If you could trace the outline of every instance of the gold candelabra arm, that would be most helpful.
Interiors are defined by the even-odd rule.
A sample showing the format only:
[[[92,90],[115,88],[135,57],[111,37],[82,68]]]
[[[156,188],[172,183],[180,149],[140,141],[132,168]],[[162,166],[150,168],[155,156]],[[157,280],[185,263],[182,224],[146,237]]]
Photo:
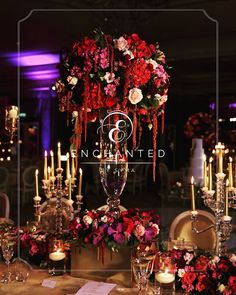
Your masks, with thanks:
[[[192,231],[198,234],[200,234],[209,230],[215,227],[215,223],[214,225],[213,223],[206,227],[202,229],[197,229],[197,225],[196,227],[198,220],[198,212],[196,211],[192,211],[191,213],[192,227]]]

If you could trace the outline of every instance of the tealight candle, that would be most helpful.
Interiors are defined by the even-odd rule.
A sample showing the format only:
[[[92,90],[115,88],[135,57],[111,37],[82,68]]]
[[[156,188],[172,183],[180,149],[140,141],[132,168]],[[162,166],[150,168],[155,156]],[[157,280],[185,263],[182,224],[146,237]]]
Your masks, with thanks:
[[[65,253],[64,253],[59,250],[56,251],[49,254],[49,258],[54,261],[59,261],[64,259],[65,257]]]
[[[175,275],[171,273],[165,272],[160,272],[155,274],[155,278],[159,283],[164,284],[169,284],[174,282],[175,280]]]

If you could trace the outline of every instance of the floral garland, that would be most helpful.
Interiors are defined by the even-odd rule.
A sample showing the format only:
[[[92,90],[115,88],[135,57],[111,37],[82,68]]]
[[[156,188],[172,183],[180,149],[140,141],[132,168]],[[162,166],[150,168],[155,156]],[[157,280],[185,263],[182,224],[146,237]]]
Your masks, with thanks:
[[[159,45],[148,44],[136,34],[124,35],[116,39],[99,31],[95,31],[96,34],[94,38],[85,37],[80,41],[74,44],[72,50],[68,52],[61,58],[60,69],[60,78],[55,85],[59,102],[59,107],[60,111],[70,113],[75,121],[74,132],[71,142],[75,145],[76,149],[80,148],[82,131],[86,140],[87,134],[87,121],[95,122],[98,117],[100,109],[118,109],[128,113],[133,113],[133,119],[134,130],[133,139],[133,148],[137,147],[136,134],[138,131],[140,139],[142,131],[141,124],[144,123],[148,124],[149,129],[153,129],[153,134],[154,156],[153,162],[155,172],[156,148],[156,140],[158,128],[157,116],[162,115],[162,132],[164,127],[164,110],[167,99],[167,95],[169,83],[169,77],[166,71],[167,67],[164,53],[159,49]]]
[[[195,137],[196,138],[203,138],[204,142],[206,146],[210,147],[214,145],[215,135],[215,122],[213,116],[207,113],[199,112],[190,116],[184,126],[184,132],[187,138],[191,139]]]
[[[151,244],[152,240],[157,238],[159,231],[160,217],[153,211],[143,211],[137,208],[131,209],[121,212],[120,217],[116,218],[110,213],[103,210],[94,210],[81,212],[78,217],[73,220],[70,225],[70,233],[73,239],[81,244],[92,244],[97,247],[102,246],[102,247],[106,246],[110,249],[114,251],[125,245],[132,246],[139,243],[143,243],[147,245]]]
[[[214,256],[213,258],[203,255],[195,256],[193,252],[191,252],[184,250],[172,250],[171,253],[172,258],[175,260],[177,272],[176,273],[176,285],[177,289],[181,289],[190,294],[214,295],[218,294],[227,295],[236,295],[236,255],[232,254],[230,258],[226,257],[222,257]]]

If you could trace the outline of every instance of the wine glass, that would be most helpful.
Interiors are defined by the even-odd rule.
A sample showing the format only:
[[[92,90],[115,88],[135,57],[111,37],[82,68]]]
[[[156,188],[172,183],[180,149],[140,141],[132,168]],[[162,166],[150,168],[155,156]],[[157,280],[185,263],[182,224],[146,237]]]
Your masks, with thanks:
[[[132,123],[128,116],[124,113],[120,111],[112,111],[107,114],[103,120],[101,120],[101,124],[99,128],[100,132],[100,167],[99,171],[102,185],[105,192],[108,197],[107,202],[109,212],[112,212],[115,216],[119,216],[120,211],[119,207],[120,203],[120,199],[119,198],[125,186],[127,178],[128,165],[127,148],[127,140],[129,136],[127,129]]]
[[[139,291],[139,294],[147,294],[149,279],[149,278],[153,271],[154,263],[155,259],[155,255],[146,255],[148,256],[142,255],[144,256],[132,257],[131,261],[132,269],[136,283],[137,283]]]
[[[13,256],[14,252],[14,247],[13,249],[14,243],[12,241],[5,239],[3,239],[1,245],[2,249],[3,257],[7,266],[7,274],[6,274],[4,279],[7,283],[8,282],[11,280],[11,275],[12,275],[9,269],[10,263],[10,261]]]

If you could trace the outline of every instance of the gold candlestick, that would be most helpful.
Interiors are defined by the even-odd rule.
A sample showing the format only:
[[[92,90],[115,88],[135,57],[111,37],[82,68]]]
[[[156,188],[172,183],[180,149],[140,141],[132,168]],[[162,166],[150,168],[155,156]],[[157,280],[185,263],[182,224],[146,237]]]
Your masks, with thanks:
[[[194,178],[192,175],[191,180],[191,197],[192,207],[192,211],[196,211],[195,204],[195,199],[194,184]]]

